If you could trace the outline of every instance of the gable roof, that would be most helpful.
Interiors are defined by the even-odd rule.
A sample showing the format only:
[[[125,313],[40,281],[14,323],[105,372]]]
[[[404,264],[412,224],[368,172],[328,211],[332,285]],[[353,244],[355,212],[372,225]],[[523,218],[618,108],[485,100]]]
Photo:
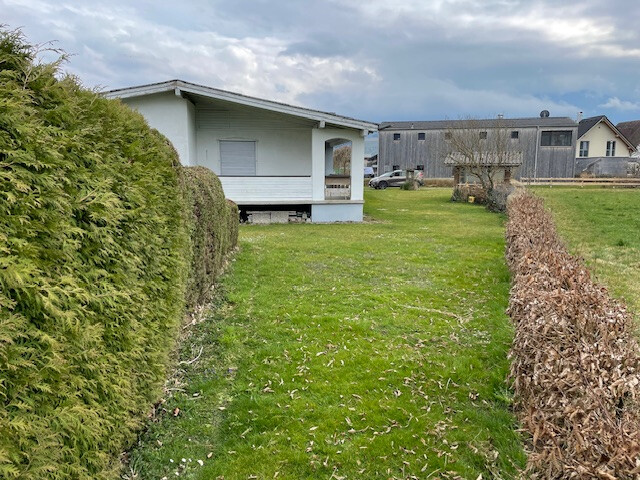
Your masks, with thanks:
[[[633,121],[621,122],[616,125],[616,127],[631,143],[637,147],[640,143],[640,120]]]
[[[586,133],[598,123],[607,117],[603,115],[591,117],[584,119],[579,122],[578,137],[582,137]]]
[[[580,138],[594,127],[601,122],[605,123],[614,133],[618,137],[626,144],[628,148],[635,151],[637,146],[630,142],[628,138],[614,125],[613,125],[605,115],[599,115],[601,116],[590,117],[583,120],[579,122],[578,138]]]
[[[175,79],[169,81],[111,90],[102,93],[107,98],[126,98],[137,97],[172,91],[179,95],[183,92],[206,97],[295,116],[343,127],[352,128],[374,133],[378,128],[378,124],[344,116],[331,112],[325,112],[249,96]]]
[[[531,117],[527,118],[478,119],[448,120],[426,121],[405,121],[383,122],[379,125],[379,130],[442,130],[460,128],[468,128],[471,123],[473,128],[494,128],[499,124],[501,128],[549,127],[558,127],[573,128],[577,125],[575,121],[568,117]]]

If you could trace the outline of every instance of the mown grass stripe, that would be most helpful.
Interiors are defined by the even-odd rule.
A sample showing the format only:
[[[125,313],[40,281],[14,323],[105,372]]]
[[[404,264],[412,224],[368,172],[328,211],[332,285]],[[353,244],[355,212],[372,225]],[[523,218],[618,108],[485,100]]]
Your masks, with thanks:
[[[185,344],[184,358],[193,358],[202,344],[205,348],[198,362],[185,367],[183,391],[167,399],[164,410],[182,409],[177,417],[167,414],[151,425],[132,455],[131,467],[145,479],[179,475],[183,478],[331,478],[398,478],[436,476],[443,478],[514,478],[525,461],[505,382],[512,331],[505,313],[510,281],[504,261],[503,216],[488,213],[482,207],[448,203],[450,189],[425,189],[418,191],[367,191],[366,212],[374,221],[365,224],[248,226],[241,228],[241,250],[222,284],[227,297]]]

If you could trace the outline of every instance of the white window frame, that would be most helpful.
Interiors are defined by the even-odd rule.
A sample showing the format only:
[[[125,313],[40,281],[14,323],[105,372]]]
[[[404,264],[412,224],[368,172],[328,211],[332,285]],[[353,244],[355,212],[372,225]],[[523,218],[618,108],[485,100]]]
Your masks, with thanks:
[[[616,141],[607,141],[606,148],[606,156],[609,157],[614,157],[615,153]]]
[[[579,153],[579,157],[588,157],[589,155],[589,141],[580,141]]]

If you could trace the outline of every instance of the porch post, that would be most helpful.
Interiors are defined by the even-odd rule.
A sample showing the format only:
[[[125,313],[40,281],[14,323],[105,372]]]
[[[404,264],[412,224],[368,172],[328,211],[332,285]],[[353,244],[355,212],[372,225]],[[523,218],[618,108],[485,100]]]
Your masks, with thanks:
[[[364,180],[364,134],[356,134],[351,137],[352,144],[351,167],[351,200],[363,200]]]
[[[325,147],[324,134],[323,136],[318,128],[312,128],[311,144],[311,160],[312,166],[311,170],[312,192],[312,201],[321,201],[325,199]]]

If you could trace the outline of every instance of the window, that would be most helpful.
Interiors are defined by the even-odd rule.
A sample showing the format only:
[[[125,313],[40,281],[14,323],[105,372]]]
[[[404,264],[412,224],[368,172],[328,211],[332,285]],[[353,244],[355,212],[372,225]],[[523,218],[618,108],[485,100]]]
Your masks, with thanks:
[[[393,165],[392,169],[393,171],[398,170],[400,169],[399,165]]]
[[[424,165],[417,165],[416,168],[416,170],[420,171],[424,171]]]
[[[519,139],[519,131],[515,130],[513,131],[511,131],[510,139]]]
[[[541,131],[541,146],[571,146],[572,140],[572,131]]]
[[[606,150],[606,156],[612,157],[615,156],[615,151],[616,141],[607,141]]]
[[[393,136],[393,140],[395,141],[400,140],[400,133],[394,133]]]
[[[419,134],[418,132],[418,140],[425,140],[425,134],[424,132],[420,132]]]
[[[223,176],[256,176],[256,141],[220,141],[220,157],[221,167],[220,171]]]
[[[579,157],[588,157],[589,155],[589,141],[582,141],[580,142],[579,153]]]
[[[486,131],[483,131],[479,132],[479,138],[482,139],[486,139],[487,137],[487,133]]]
[[[451,132],[445,132],[445,139],[447,140],[451,139],[452,135]]]

